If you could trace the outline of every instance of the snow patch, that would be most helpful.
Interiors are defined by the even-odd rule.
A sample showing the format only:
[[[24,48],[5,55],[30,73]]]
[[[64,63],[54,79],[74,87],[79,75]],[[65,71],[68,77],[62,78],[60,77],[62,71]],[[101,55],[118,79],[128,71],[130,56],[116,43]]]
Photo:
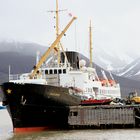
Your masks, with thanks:
[[[119,76],[123,76],[124,75],[135,67],[138,63],[136,63],[133,65],[128,69],[122,73],[118,74]],[[129,76],[130,76],[130,75],[129,74]]]
[[[139,71],[134,75],[140,75],[140,71]]]

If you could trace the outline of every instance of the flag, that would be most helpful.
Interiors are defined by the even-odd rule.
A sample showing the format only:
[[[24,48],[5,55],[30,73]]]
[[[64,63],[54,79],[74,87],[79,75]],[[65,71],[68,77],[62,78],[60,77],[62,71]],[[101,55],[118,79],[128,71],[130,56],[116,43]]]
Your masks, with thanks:
[[[72,17],[72,14],[71,13],[67,14],[71,17]]]

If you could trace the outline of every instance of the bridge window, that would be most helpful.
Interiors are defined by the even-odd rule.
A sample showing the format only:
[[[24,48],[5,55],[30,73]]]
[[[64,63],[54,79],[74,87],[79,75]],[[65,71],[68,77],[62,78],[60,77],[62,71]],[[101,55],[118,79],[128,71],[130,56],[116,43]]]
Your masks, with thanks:
[[[59,68],[58,73],[61,74],[62,72],[61,68],[60,70]]]
[[[54,74],[57,74],[57,69],[54,69]]]
[[[48,74],[48,70],[45,70],[45,74]]]
[[[63,69],[63,73],[66,73],[66,69]]]
[[[50,69],[49,74],[53,74],[53,71],[51,70]]]

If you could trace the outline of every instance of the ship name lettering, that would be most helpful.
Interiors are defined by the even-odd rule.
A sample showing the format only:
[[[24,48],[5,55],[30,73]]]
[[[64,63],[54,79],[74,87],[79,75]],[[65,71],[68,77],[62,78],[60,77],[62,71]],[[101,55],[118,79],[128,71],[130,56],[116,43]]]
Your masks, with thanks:
[[[55,96],[59,97],[60,95],[61,94],[54,93],[50,93],[51,96]]]

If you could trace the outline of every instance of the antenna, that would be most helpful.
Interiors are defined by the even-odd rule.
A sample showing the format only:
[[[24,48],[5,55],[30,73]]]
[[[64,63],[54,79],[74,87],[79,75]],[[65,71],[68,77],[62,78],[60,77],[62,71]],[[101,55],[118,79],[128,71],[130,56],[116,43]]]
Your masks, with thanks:
[[[89,33],[89,40],[90,52],[90,67],[92,67],[92,48],[93,50],[92,45],[92,33],[91,20],[90,20]]]
[[[68,9],[65,9],[59,10],[58,5],[58,0],[56,0],[56,10],[46,11],[48,12],[55,13],[56,18],[55,16],[56,20],[56,27],[55,25],[56,29],[56,39],[58,37],[59,33],[59,12],[65,11]],[[60,42],[55,46],[57,47],[58,59],[57,57],[58,65],[59,67],[60,61],[60,46],[63,46],[59,44],[61,43]]]

